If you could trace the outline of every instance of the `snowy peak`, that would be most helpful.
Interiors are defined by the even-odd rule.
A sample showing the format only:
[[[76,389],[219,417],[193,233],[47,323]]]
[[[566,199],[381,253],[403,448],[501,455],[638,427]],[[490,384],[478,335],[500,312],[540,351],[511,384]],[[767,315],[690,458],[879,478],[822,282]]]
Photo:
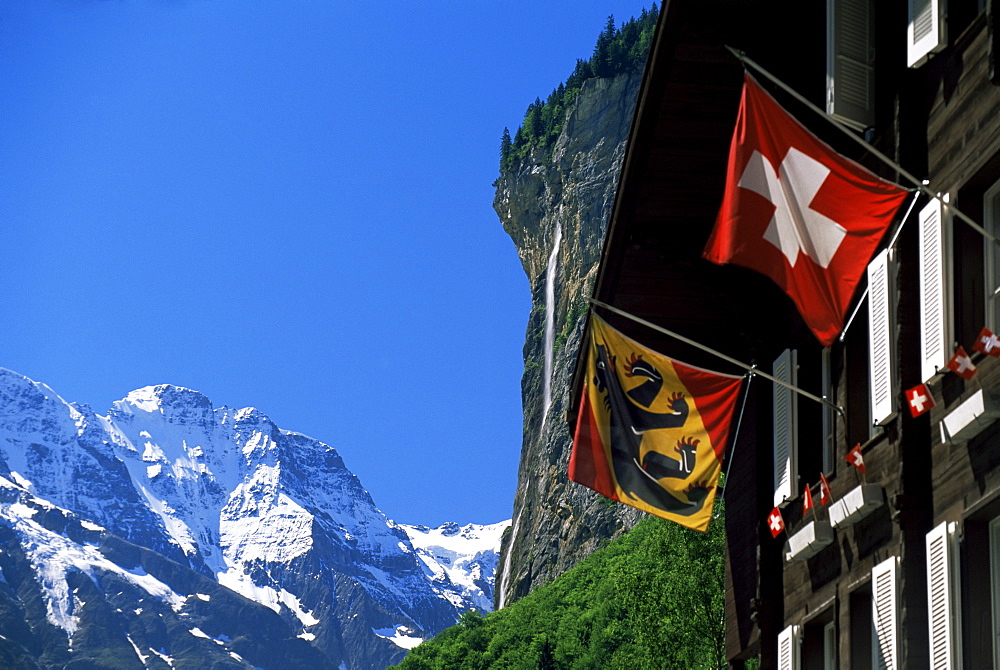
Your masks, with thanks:
[[[423,564],[426,573],[440,594],[459,607],[487,612],[492,610],[494,584],[501,536],[511,524],[509,520],[489,525],[470,524],[462,527],[450,521],[434,529],[425,526],[398,524],[406,533]]]
[[[123,399],[114,403],[112,413],[118,418],[123,418],[128,415],[161,414],[169,423],[198,425],[212,421],[213,407],[211,401],[198,391],[167,384],[162,384],[134,390]]]
[[[5,629],[4,612],[21,612],[16,618],[61,630],[68,646],[54,651],[51,633],[36,629],[37,642],[62,665],[69,664],[91,625],[109,626],[105,635],[127,632],[119,646],[141,658],[177,653],[192,635],[199,645],[216,645],[232,659],[254,653],[228,642],[255,636],[227,625],[221,603],[252,603],[259,622],[276,616],[289,639],[326,662],[306,664],[252,663],[261,668],[323,667],[380,668],[399,661],[409,648],[455,622],[460,611],[490,609],[500,536],[509,522],[486,526],[445,524],[438,528],[400,526],[385,517],[333,447],[303,434],[281,429],[256,408],[215,407],[204,394],[166,383],[132,391],[101,417],[85,405],[68,404],[47,386],[0,368],[0,545],[20,548],[17,555],[0,552],[0,629]],[[184,635],[173,641],[145,637],[151,611],[182,624]],[[5,586],[15,574],[32,581],[43,609],[29,616],[30,605]],[[130,610],[116,603],[125,592],[147,604]],[[118,613],[115,623],[94,624],[109,607]],[[129,544],[121,556],[107,548]],[[4,637],[0,635],[0,658],[5,658]],[[150,562],[136,569],[139,554]],[[154,563],[160,576],[151,579]]]

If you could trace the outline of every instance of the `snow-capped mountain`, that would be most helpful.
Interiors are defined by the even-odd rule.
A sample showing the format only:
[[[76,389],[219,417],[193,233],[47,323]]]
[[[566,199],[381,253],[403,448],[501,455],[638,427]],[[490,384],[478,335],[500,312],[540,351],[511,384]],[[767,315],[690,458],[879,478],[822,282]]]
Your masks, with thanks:
[[[448,523],[433,529],[424,526],[400,525],[408,536],[437,592],[461,609],[469,609],[469,604],[481,613],[493,610],[493,587],[502,535],[510,525],[510,520],[490,525],[478,525],[472,524],[461,527],[454,523]]]
[[[100,657],[110,654],[125,667],[170,667],[186,658],[211,659],[221,667],[296,668],[381,668],[400,659],[413,645],[453,623],[462,609],[490,610],[499,538],[506,525],[427,528],[396,524],[384,516],[332,446],[304,435],[279,428],[257,409],[215,408],[204,394],[165,384],[132,391],[103,417],[84,405],[67,403],[45,385],[0,368],[0,667],[18,667],[27,659],[36,659],[30,667],[61,667],[69,661],[86,660],[102,668]]]

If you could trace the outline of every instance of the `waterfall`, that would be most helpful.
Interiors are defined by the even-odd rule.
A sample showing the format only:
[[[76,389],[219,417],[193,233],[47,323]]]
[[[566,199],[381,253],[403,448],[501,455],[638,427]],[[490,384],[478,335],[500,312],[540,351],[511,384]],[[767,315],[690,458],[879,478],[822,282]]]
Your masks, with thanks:
[[[499,596],[497,600],[497,609],[502,609],[506,603],[507,597],[507,590],[510,578],[511,557],[513,552],[513,547],[518,530],[521,516],[521,512],[519,512],[513,523],[507,546],[507,551],[501,569],[495,578],[499,577]],[[521,511],[523,512],[523,506]]]
[[[555,330],[555,314],[556,310],[555,297],[555,278],[560,245],[562,237],[561,222],[562,206],[560,206],[560,216],[555,229],[553,246],[548,261],[546,276],[545,299],[544,359],[543,380],[543,414],[540,432],[544,430],[546,420],[551,400],[551,379],[553,366]]]

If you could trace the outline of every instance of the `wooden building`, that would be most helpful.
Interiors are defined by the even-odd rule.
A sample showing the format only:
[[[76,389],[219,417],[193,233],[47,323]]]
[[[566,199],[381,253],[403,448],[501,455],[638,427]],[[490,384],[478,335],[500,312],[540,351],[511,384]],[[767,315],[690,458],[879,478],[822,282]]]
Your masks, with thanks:
[[[1000,333],[1000,247],[989,238],[1000,233],[1000,32],[995,31],[993,0],[862,0],[665,0],[642,87],[594,294],[596,299],[671,330],[833,401],[842,411],[800,396],[759,377],[752,378],[738,436],[728,451],[730,474],[726,485],[728,657],[733,668],[756,656],[762,668],[1000,668],[1000,423],[1000,361],[972,350],[984,327]],[[868,271],[883,290],[857,291],[858,313],[834,345],[822,348],[783,292],[768,278],[737,266],[715,266],[701,258],[725,188],[727,159],[745,68],[727,47],[738,50],[817,106],[824,109],[951,204],[921,195],[903,226],[888,233]],[[908,188],[904,176],[762,75],[754,75],[786,109],[841,154]],[[598,310],[614,327],[651,348],[691,364],[730,373],[742,372],[712,355],[614,313]],[[910,416],[905,391],[925,382],[935,405],[927,414]],[[969,381],[945,368],[959,344],[970,354],[978,372]],[[786,532],[773,539],[765,520],[776,504],[782,511]],[[833,489],[831,505],[819,506],[819,474],[824,473]],[[867,470],[863,474],[844,459],[859,444]],[[801,513],[804,487],[812,486],[817,512]],[[573,397],[579,397],[583,366],[578,362]],[[985,231],[954,214],[957,209]]]

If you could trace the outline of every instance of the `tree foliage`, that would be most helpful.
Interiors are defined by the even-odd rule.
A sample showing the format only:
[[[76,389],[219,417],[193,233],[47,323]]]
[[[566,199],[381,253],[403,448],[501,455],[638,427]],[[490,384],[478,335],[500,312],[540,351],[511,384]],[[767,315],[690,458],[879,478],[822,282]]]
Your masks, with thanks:
[[[704,534],[651,516],[619,540],[598,551],[552,583],[501,610],[488,615],[464,614],[458,624],[412,650],[399,667],[405,670],[437,670],[495,668],[628,668],[664,670],[725,667],[724,588],[724,519],[716,518]]]
[[[599,35],[592,55],[588,60],[578,59],[572,74],[551,93],[545,101],[538,98],[528,106],[522,123],[511,141],[508,129],[504,128],[504,137],[501,142],[500,172],[505,171],[524,158],[534,147],[551,148],[561,131],[567,107],[573,103],[585,80],[596,77],[612,77],[620,73],[641,71],[644,65],[658,17],[658,8],[654,2],[649,10],[643,9],[638,19],[634,17],[617,28],[613,16],[609,16],[606,26]]]

